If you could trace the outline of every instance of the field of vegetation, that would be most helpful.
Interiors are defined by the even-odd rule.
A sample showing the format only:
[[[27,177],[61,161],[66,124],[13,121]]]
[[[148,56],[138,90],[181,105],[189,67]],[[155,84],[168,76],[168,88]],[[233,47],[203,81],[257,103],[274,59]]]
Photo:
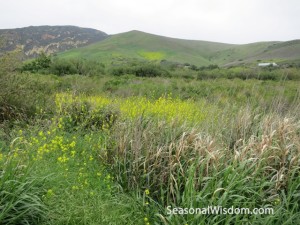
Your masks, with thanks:
[[[0,224],[77,224],[96,225],[103,224],[180,225],[217,224],[221,225],[246,224],[294,225],[300,222],[300,70],[295,66],[272,68],[241,67],[221,68],[215,65],[200,67],[187,64],[179,65],[164,61],[143,62],[133,61],[114,64],[103,64],[96,61],[54,59],[44,55],[30,62],[22,63],[17,52],[11,52],[1,57],[0,70]],[[168,208],[204,208],[209,206],[220,206],[224,208],[273,208],[272,214],[170,214]],[[158,57],[157,53],[146,57]]]

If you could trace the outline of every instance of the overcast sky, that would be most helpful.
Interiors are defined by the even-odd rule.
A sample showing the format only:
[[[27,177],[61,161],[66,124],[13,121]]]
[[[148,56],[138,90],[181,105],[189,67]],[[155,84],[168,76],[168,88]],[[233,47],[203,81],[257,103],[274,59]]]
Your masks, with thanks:
[[[300,0],[0,0],[0,29],[9,28],[25,27],[32,25],[73,25],[94,28],[112,34],[124,32],[132,30],[138,30],[171,37],[222,42],[229,43],[247,43],[261,41],[285,41],[295,39],[300,39]]]

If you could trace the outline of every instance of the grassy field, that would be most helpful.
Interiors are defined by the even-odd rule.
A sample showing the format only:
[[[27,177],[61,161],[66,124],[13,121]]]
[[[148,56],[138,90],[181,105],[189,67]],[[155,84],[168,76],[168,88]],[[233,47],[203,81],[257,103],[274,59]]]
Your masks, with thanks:
[[[287,225],[300,224],[300,116],[300,91],[299,68],[260,71],[238,68],[203,71],[179,69],[169,71],[163,75],[140,76],[141,67],[129,70],[124,74],[113,75],[111,68],[103,67],[99,75],[68,75],[60,76],[49,74],[44,70],[34,73],[17,73],[19,63],[11,58],[1,63],[0,73],[0,224],[77,224],[139,224],[144,225],[161,224],[180,225],[217,224],[222,225],[241,224],[254,224]],[[251,214],[225,213],[213,214],[205,213],[199,214],[185,213],[183,209],[202,208],[217,206],[225,208],[273,209],[273,213]],[[153,49],[140,52],[140,57],[155,59],[163,57],[167,53]]]

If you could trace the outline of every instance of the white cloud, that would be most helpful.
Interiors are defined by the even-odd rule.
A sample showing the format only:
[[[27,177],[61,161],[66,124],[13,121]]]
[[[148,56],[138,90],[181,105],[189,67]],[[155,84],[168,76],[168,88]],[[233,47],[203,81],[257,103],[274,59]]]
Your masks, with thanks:
[[[233,43],[245,43],[258,41],[277,40],[287,40],[300,38],[300,31],[298,27],[300,19],[300,2],[297,0],[250,0],[141,0],[50,0],[13,0],[7,1],[1,0],[0,28],[8,28],[21,27],[33,25],[74,25],[99,29],[110,34],[123,32],[131,30],[141,30],[146,32],[181,38],[205,40]]]

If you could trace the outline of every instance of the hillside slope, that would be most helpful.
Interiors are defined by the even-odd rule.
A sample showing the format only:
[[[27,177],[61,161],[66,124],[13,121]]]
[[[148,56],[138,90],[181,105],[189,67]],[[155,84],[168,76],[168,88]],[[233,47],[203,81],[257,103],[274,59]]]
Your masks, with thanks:
[[[262,42],[240,45],[203,41],[177,39],[150,34],[138,31],[132,31],[111,36],[103,41],[92,44],[81,48],[73,49],[63,53],[59,56],[68,58],[79,57],[102,60],[103,62],[120,61],[130,58],[144,60],[165,60],[182,63],[190,63],[200,66],[212,64],[226,65],[230,65],[246,63],[251,63],[262,60],[271,61],[279,61],[300,59],[300,41],[296,40],[287,42]]]
[[[75,57],[96,58],[106,61],[127,59],[132,58],[144,60],[165,60],[184,63],[186,62],[198,65],[206,65],[211,63],[210,59],[219,51],[223,51],[235,45],[202,41],[186,40],[171,38],[150,34],[138,31],[131,31],[129,32],[123,33],[112,36],[103,41],[81,48],[71,50],[61,54],[62,57],[71,58]]]
[[[83,28],[72,26],[31,26],[29,27],[13,29],[4,29],[0,30],[0,38],[1,42],[0,49],[0,54],[4,52],[13,50],[19,47],[19,48],[23,49],[25,55],[29,58],[34,57],[43,52],[50,54],[59,52],[87,45],[96,42],[100,41],[108,37],[107,33],[93,29],[87,28]]]

